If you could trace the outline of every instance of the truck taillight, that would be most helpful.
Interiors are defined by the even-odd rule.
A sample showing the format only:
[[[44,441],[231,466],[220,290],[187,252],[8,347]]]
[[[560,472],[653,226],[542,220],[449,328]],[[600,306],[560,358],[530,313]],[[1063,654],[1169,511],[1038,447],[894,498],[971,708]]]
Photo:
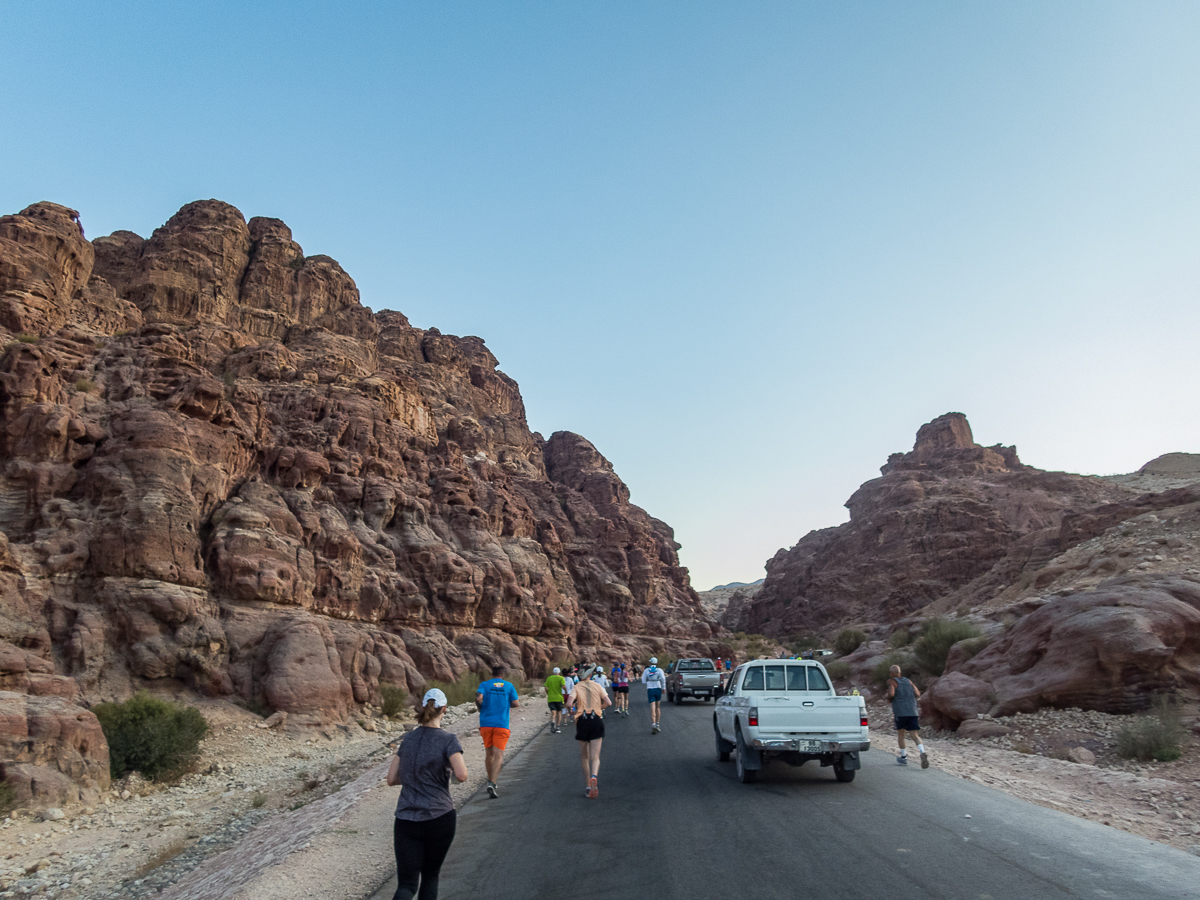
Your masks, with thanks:
[[[865,728],[868,727],[868,718],[865,714],[860,716],[860,726]]]
[[[749,709],[748,718],[748,726],[758,727],[758,709],[753,707]]]

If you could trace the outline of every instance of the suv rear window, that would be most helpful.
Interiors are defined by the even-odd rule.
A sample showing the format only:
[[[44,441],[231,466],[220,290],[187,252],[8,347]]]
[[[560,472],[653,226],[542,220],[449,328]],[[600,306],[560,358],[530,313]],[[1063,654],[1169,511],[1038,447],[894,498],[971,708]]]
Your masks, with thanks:
[[[748,669],[743,681],[742,686],[742,691],[760,691],[764,690],[763,670],[761,666],[756,666]]]
[[[714,666],[711,660],[707,659],[699,659],[695,660],[681,660],[678,666],[678,671],[715,671]]]

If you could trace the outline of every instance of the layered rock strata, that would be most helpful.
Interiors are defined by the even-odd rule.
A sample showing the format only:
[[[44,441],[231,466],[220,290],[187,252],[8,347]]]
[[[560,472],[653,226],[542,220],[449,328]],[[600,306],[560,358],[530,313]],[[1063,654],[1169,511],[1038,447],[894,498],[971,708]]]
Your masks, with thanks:
[[[289,722],[342,722],[357,704],[378,703],[381,681],[421,691],[427,678],[447,679],[499,663],[535,676],[552,657],[706,652],[715,632],[679,562],[671,528],[629,503],[629,491],[594,445],[566,431],[544,439],[527,427],[521,394],[480,339],[413,327],[398,311],[373,314],[362,305],[354,281],[328,256],[307,256],[278,219],[245,218],[229,204],[204,200],[184,207],[148,239],[124,231],[88,242],[75,211],[46,202],[0,219],[0,326],[7,330],[0,371],[0,687],[69,702],[122,698],[147,683],[235,698],[293,714]]]

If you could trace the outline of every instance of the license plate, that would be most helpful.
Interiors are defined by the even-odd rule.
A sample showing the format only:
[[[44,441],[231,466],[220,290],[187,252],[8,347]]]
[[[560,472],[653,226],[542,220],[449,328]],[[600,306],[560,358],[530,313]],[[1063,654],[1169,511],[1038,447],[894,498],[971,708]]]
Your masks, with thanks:
[[[814,753],[820,753],[822,750],[822,743],[819,741],[797,741],[797,749],[799,752]]]

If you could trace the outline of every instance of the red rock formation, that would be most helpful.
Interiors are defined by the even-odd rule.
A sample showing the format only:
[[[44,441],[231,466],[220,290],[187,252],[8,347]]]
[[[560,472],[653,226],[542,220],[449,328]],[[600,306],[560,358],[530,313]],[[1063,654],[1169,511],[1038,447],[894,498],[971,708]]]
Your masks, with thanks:
[[[1069,512],[1126,496],[1128,492],[1098,479],[1043,471],[1021,464],[1013,447],[975,445],[965,416],[951,412],[921,427],[911,453],[891,455],[880,477],[862,485],[847,502],[851,518],[847,524],[810,533],[789,550],[781,550],[767,564],[768,575],[760,591],[731,618],[722,619],[730,628],[778,636],[828,629],[855,622],[893,622],[989,572],[1023,536],[1045,529],[1056,529]]]
[[[520,392],[480,339],[414,328],[396,311],[374,315],[360,305],[354,281],[329,257],[305,255],[282,221],[244,217],[228,204],[208,200],[186,206],[147,240],[125,231],[87,243],[73,211],[45,203],[0,220],[0,326],[31,337],[10,341],[0,360],[0,686],[91,701],[124,697],[140,686],[168,679],[207,695],[232,694],[292,713],[289,722],[342,720],[356,703],[378,702],[380,680],[421,690],[427,677],[446,679],[499,662],[535,675],[555,655],[705,653],[714,632],[680,566],[671,529],[629,503],[629,492],[600,453],[583,438],[562,431],[547,441],[527,428]]]
[[[98,720],[90,711],[56,697],[41,697],[2,691],[0,697],[0,777],[14,788],[16,802],[22,806],[56,807],[75,802],[96,802],[110,783],[108,748]]]
[[[1124,713],[1147,708],[1154,693],[1179,692],[1200,695],[1200,580],[1181,576],[1129,575],[1109,580],[1098,589],[1034,604],[1036,609],[1018,620],[979,654],[967,660],[949,660],[952,671],[933,682],[922,700],[922,713],[937,727],[956,727],[959,722],[982,713],[1004,716],[1048,706]]]

